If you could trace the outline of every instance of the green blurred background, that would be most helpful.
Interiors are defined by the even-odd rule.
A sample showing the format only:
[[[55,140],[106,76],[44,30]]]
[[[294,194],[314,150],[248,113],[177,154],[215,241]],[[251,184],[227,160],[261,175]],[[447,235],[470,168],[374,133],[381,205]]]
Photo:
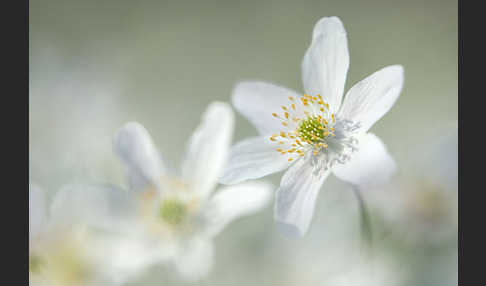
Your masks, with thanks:
[[[339,16],[344,23],[348,36],[350,60],[346,89],[373,72],[387,65],[402,64],[405,69],[405,85],[400,98],[390,112],[371,129],[381,137],[398,163],[399,173],[389,186],[363,193],[370,214],[373,236],[371,248],[363,242],[356,198],[348,185],[333,178],[328,179],[319,197],[313,222],[308,235],[298,241],[281,235],[273,224],[272,207],[257,215],[242,219],[229,226],[216,240],[215,268],[208,278],[196,284],[209,285],[457,285],[457,33],[457,1],[443,1],[196,1],[30,0],[30,74],[29,116],[30,178],[45,189],[50,197],[65,183],[74,180],[85,180],[126,185],[121,164],[111,150],[111,136],[124,122],[136,120],[145,126],[168,162],[177,168],[183,154],[185,142],[199,122],[201,114],[212,100],[229,101],[233,85],[240,80],[254,79],[272,82],[302,91],[300,63],[310,42],[313,25],[323,16]],[[171,267],[154,268],[131,285],[183,285]],[[255,135],[256,131],[242,116],[237,115],[234,141]],[[281,174],[266,177],[277,185]]]

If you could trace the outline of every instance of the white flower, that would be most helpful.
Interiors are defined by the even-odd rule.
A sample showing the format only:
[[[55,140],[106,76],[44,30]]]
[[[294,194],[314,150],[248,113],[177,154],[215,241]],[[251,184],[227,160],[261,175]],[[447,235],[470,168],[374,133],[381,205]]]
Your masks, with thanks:
[[[47,218],[44,194],[42,190],[34,184],[29,184],[29,275],[30,285],[57,286],[70,285],[74,286],[97,285],[114,285],[108,277],[104,276],[103,269],[109,263],[106,256],[102,254],[103,245],[99,244],[89,229],[87,223],[82,220],[82,216],[78,216],[77,211],[82,208],[86,209],[86,205],[72,196],[73,185],[66,185],[56,194],[50,209],[50,216]],[[75,207],[77,204],[80,208]]]
[[[234,121],[234,115],[229,105],[220,102],[210,104],[202,119],[202,123],[196,130],[189,141],[181,173],[177,174],[169,172],[156,149],[148,132],[143,126],[135,122],[126,123],[114,136],[114,149],[126,166],[130,183],[130,191],[98,188],[97,193],[103,192],[111,197],[112,203],[107,208],[109,212],[118,214],[119,219],[109,222],[121,235],[121,239],[115,242],[111,254],[114,258],[112,273],[121,280],[130,280],[152,265],[161,262],[173,262],[182,277],[191,280],[201,279],[210,271],[212,265],[213,247],[212,238],[216,235],[230,222],[236,218],[256,212],[266,206],[271,196],[272,186],[266,183],[252,182],[224,188],[213,194],[224,166],[231,141]]]
[[[426,148],[421,145],[421,151],[412,152],[416,157],[412,159],[414,168],[410,174],[401,174],[385,185],[377,188],[368,190],[366,200],[370,209],[375,210],[383,217],[383,221],[392,229],[392,233],[403,241],[414,245],[418,243],[433,244],[435,245],[457,239],[458,223],[458,170],[457,166],[458,154],[458,131],[456,127],[452,132],[430,142]]]
[[[242,82],[235,87],[232,98],[235,108],[251,121],[259,131],[260,136],[245,140],[236,144],[231,151],[228,166],[221,180],[225,184],[231,184],[257,178],[289,168],[283,176],[277,194],[274,217],[289,233],[302,235],[306,233],[312,217],[317,195],[324,181],[331,172],[341,179],[356,185],[367,186],[380,183],[388,179],[396,169],[396,165],[379,138],[371,133],[367,133],[371,126],[389,110],[399,96],[403,83],[403,68],[398,65],[385,67],[353,86],[347,93],[343,101],[343,92],[349,61],[346,33],[341,21],[336,16],[319,20],[313,29],[312,42],[303,59],[302,65],[303,83],[306,94],[300,95],[294,91],[265,82]]]

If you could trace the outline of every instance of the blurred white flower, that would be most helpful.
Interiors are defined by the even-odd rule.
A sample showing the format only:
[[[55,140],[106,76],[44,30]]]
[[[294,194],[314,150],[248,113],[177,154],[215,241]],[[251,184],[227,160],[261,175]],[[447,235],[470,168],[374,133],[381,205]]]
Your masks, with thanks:
[[[303,85],[306,92],[303,96],[291,90],[265,82],[242,82],[235,87],[232,98],[234,106],[258,128],[260,136],[245,140],[235,145],[232,149],[228,165],[221,182],[227,184],[231,184],[257,178],[289,168],[283,176],[277,194],[274,216],[286,232],[301,235],[306,233],[313,215],[317,195],[324,181],[332,171],[338,178],[359,186],[369,186],[384,182],[394,173],[396,166],[381,140],[373,134],[366,131],[387,112],[388,112],[398,97],[402,88],[404,79],[402,66],[397,65],[385,67],[353,86],[342,100],[349,59],[346,32],[340,20],[336,16],[319,20],[313,29],[312,42],[305,55],[302,63]]]
[[[128,192],[110,187],[97,187],[96,193],[110,196],[108,207],[112,219],[103,224],[112,226],[120,238],[113,241],[110,253],[114,260],[111,269],[112,275],[121,281],[132,279],[150,266],[160,262],[173,262],[181,277],[190,280],[203,278],[211,269],[213,262],[213,238],[230,222],[236,218],[256,212],[266,206],[271,196],[271,185],[260,182],[251,182],[224,188],[213,194],[226,160],[233,130],[234,116],[230,106],[217,102],[210,105],[202,118],[202,122],[190,139],[180,175],[168,172],[146,129],[137,122],[129,122],[117,131],[114,137],[114,149],[126,166],[131,187]]]
[[[417,157],[415,163],[416,173],[403,175],[378,188],[369,189],[366,198],[370,207],[378,211],[394,233],[402,239],[413,244],[422,243],[431,243],[436,244],[453,239],[457,239],[458,221],[458,207],[457,158],[458,136],[457,129],[451,133],[430,144],[430,148],[425,148],[424,153]]]
[[[114,285],[103,272],[105,266],[109,264],[108,257],[104,256],[102,250],[104,246],[98,243],[85,222],[73,212],[68,210],[75,210],[74,204],[81,203],[71,199],[71,188],[67,186],[61,189],[56,195],[50,209],[50,216],[47,218],[44,194],[42,190],[34,184],[29,184],[29,275],[30,285],[57,286]]]

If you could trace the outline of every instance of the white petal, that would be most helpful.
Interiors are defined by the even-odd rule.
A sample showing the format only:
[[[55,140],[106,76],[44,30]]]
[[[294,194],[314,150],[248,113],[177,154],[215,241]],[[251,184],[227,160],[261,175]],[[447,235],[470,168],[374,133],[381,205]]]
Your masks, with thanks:
[[[121,231],[125,230],[135,217],[136,205],[136,201],[132,194],[113,186],[75,183],[64,185],[56,194],[50,207],[51,223],[51,227],[57,227],[68,226],[74,224],[85,224],[94,227],[102,228],[117,231]]]
[[[333,172],[338,178],[364,188],[376,186],[385,183],[396,171],[397,167],[393,159],[388,153],[384,144],[377,136],[371,133],[367,133],[359,137],[358,151],[351,155],[350,161],[344,164],[335,164],[333,167]]]
[[[231,148],[228,162],[220,182],[224,184],[235,184],[246,180],[259,178],[283,170],[289,166],[288,157],[282,155],[275,150],[277,146],[270,141],[268,136],[264,136],[260,137],[255,137],[241,141]]]
[[[147,186],[148,182],[157,188],[160,188],[160,177],[163,171],[163,165],[159,154],[153,143],[148,131],[140,124],[136,122],[127,123],[117,131],[114,137],[113,144],[114,150],[116,153],[126,165],[129,173],[131,185],[135,189],[143,189]]]
[[[251,122],[257,129],[261,135],[270,134],[282,130],[281,121],[271,115],[273,113],[282,114],[281,106],[288,106],[290,102],[288,97],[298,98],[300,95],[292,90],[269,83],[256,81],[254,82],[241,82],[236,85],[232,93],[232,102],[235,108]],[[298,111],[295,112],[296,116],[299,115]]]
[[[226,162],[231,142],[234,125],[234,117],[232,109],[227,103],[215,102],[210,104],[203,116],[201,125],[195,131],[188,143],[186,157],[182,166],[182,172],[185,180],[191,187],[191,189],[198,193],[203,197],[207,197],[214,188],[223,171],[224,165]]]
[[[46,221],[46,217],[45,200],[44,193],[37,185],[33,183],[29,183],[29,241],[31,242],[38,237]]]
[[[280,187],[277,191],[274,213],[275,220],[279,223],[281,228],[286,234],[294,236],[303,236],[307,231],[314,213],[314,209],[318,193],[324,181],[331,172],[327,171],[319,174],[315,174],[310,163],[311,157],[307,158],[302,158],[295,162],[284,175],[282,178]]]
[[[376,72],[359,82],[350,89],[346,95],[341,109],[339,112],[339,117],[361,123],[360,131],[365,132],[386,113],[388,112],[398,98],[402,89],[404,81],[404,76],[403,67],[399,65],[392,65],[384,68]]]
[[[272,196],[273,186],[269,183],[253,181],[254,182],[247,182],[224,188],[216,193],[211,199],[207,208],[206,213],[207,217],[210,222],[209,231],[208,229],[209,235],[213,236],[219,233],[227,224],[236,219],[243,216],[252,214],[264,208],[269,202]]]
[[[344,87],[349,64],[349,56],[346,32],[340,19],[336,17],[326,17],[319,20],[314,27],[312,43],[304,56],[302,63],[302,75],[304,87],[307,94],[314,96],[320,94],[325,101],[329,103],[331,112],[335,112],[339,109],[344,91]]]
[[[174,262],[177,269],[181,276],[186,280],[191,281],[195,281],[200,279],[206,276],[210,271],[213,265],[213,248],[212,241],[205,239],[196,238],[189,241],[183,245],[181,250],[179,254],[176,258]]]

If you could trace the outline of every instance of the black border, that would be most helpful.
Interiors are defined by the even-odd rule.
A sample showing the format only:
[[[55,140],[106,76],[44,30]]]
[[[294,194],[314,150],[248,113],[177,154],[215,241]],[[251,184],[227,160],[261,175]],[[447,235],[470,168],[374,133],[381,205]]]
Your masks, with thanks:
[[[2,275],[2,283],[8,285],[29,285],[28,267],[29,263],[29,209],[28,205],[29,171],[29,0],[9,1],[2,3],[2,39],[1,43],[2,51],[2,100],[0,118],[2,125],[1,141],[4,145],[2,155],[2,203],[0,209],[1,230],[2,243],[0,247],[2,255],[3,268]]]

